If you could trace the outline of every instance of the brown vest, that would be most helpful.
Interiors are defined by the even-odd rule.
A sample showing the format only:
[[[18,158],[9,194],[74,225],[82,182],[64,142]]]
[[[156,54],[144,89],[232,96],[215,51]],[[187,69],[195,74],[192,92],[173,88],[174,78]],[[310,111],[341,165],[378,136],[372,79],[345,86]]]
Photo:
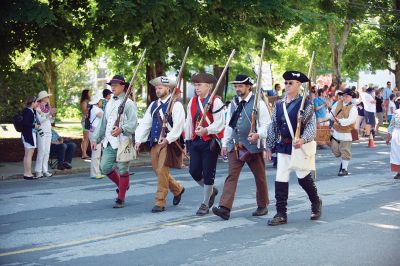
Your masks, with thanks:
[[[353,105],[351,104],[349,104],[345,106],[343,105],[343,101],[338,101],[336,109],[334,114],[338,119],[347,118],[349,117],[349,114],[351,109]],[[352,124],[347,126],[342,126],[338,123],[335,121],[333,125],[333,127],[337,132],[344,133],[350,133],[352,129],[356,128],[355,127],[355,123]]]

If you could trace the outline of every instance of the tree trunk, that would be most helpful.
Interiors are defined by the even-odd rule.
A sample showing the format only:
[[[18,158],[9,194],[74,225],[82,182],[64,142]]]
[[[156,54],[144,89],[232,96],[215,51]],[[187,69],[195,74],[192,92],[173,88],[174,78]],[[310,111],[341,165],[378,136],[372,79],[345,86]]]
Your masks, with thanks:
[[[51,107],[57,108],[57,77],[58,79],[57,70],[57,66],[55,62],[53,60],[53,56],[51,52],[52,51],[47,51],[45,55],[45,60],[37,63],[36,66],[41,74],[44,81],[45,81],[47,88],[48,93],[53,95],[51,96],[50,97],[50,103]]]
[[[397,62],[395,66],[395,69],[391,69],[393,68],[388,67],[389,71],[391,71],[395,76],[395,87],[398,89],[400,89],[400,62]]]
[[[218,95],[222,97],[223,95],[224,90],[226,82],[226,75],[225,75],[217,90],[216,96],[217,95]],[[219,79],[220,75],[221,75],[224,68],[225,67],[219,67],[218,65],[214,65],[213,68],[213,73],[216,78]]]
[[[158,60],[153,64],[148,64],[146,67],[146,71],[147,91],[147,104],[149,105],[152,101],[157,100],[157,97],[154,86],[153,86],[148,82],[151,80],[159,76],[164,75],[165,75],[165,64],[159,60]]]
[[[338,90],[340,86],[342,81],[341,72],[341,60],[343,55],[344,49],[347,43],[348,38],[351,28],[352,24],[352,20],[346,20],[345,24],[344,24],[342,33],[338,44],[337,41],[336,27],[334,23],[329,23],[328,26],[329,42],[331,50],[332,65],[333,75],[332,80],[336,85],[336,89]]]

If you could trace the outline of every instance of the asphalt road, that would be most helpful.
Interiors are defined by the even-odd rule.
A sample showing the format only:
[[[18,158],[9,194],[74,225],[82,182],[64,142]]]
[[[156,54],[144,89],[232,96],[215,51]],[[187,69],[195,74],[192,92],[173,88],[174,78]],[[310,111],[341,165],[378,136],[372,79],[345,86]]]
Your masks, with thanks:
[[[133,168],[134,174],[124,209],[112,209],[116,195],[113,184],[108,179],[94,180],[83,174],[66,177],[59,177],[33,181],[15,180],[0,182],[0,264],[5,265],[400,265],[400,181],[393,180],[393,175],[389,169],[389,147],[379,141],[376,149],[368,149],[364,143],[353,144],[353,159],[350,164],[350,175],[346,177],[337,177],[338,161],[333,158],[329,150],[319,150],[317,160],[317,185],[323,201],[323,214],[320,221],[309,221],[310,207],[308,199],[292,173],[288,206],[289,224],[277,227],[270,227],[265,224],[275,213],[274,187],[275,169],[268,165],[267,173],[271,202],[269,215],[262,217],[252,217],[251,213],[255,208],[255,184],[249,169],[245,167],[240,178],[236,197],[230,220],[224,221],[212,214],[202,217],[194,216],[202,200],[202,191],[190,177],[187,169],[172,171],[175,176],[187,189],[179,206],[172,206],[172,194],[168,195],[168,203],[166,212],[155,214],[151,213],[157,182],[151,168]],[[227,164],[221,161],[218,166],[216,184],[221,191],[227,172]]]

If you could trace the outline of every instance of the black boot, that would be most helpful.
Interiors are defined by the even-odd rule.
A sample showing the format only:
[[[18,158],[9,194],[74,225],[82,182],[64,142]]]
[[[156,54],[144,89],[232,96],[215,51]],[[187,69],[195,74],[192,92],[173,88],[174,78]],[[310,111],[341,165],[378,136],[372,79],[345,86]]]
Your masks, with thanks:
[[[298,179],[298,182],[305,191],[307,194],[311,203],[311,210],[312,212],[310,218],[312,220],[316,220],[320,218],[321,214],[322,202],[319,197],[318,195],[317,188],[314,181],[311,176],[311,173],[302,179]]]
[[[281,182],[275,181],[275,189],[276,207],[277,213],[274,217],[274,218],[268,221],[268,225],[273,226],[277,225],[286,224],[287,222],[287,207],[288,191],[288,183],[286,182]]]

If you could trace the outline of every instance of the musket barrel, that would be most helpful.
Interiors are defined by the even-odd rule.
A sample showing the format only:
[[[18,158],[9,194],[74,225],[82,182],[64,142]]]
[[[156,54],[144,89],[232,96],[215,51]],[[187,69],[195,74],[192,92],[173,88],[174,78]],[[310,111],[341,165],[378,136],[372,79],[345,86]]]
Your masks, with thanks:
[[[204,118],[204,116],[208,113],[209,109],[211,106],[212,100],[216,93],[218,88],[222,82],[223,79],[233,57],[235,53],[235,49],[233,49],[230,55],[222,72],[219,78],[215,87],[210,96],[210,99],[204,109],[204,114],[200,120],[199,123],[200,126],[203,126]]]

